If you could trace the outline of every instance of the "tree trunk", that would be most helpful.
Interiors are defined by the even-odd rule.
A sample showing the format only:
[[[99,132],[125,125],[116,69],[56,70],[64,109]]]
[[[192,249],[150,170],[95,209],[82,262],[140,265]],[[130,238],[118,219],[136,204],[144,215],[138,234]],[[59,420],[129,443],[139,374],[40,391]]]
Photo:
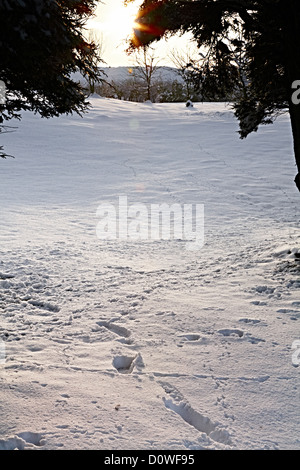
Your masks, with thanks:
[[[300,80],[300,58],[299,54],[300,46],[300,37],[299,33],[300,29],[300,17],[299,0],[284,0],[282,3],[282,13],[285,17],[285,25],[284,32],[286,56],[286,70],[288,83],[287,84],[289,96],[289,107],[291,122],[294,145],[295,158],[298,171],[295,181],[297,187],[300,192],[300,104],[292,100],[293,92],[292,87],[293,83]]]
[[[295,182],[298,189],[300,192],[300,104],[295,104],[291,103],[290,106],[290,114],[292,129],[294,144],[294,148],[296,163],[298,169],[298,173],[295,179]]]
[[[149,77],[147,80],[147,100],[150,101],[151,101],[151,80]]]

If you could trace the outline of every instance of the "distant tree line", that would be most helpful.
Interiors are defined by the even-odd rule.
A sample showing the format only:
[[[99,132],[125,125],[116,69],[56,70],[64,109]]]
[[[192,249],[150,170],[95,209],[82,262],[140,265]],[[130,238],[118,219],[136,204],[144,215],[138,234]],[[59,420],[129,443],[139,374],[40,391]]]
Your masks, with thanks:
[[[194,71],[196,66],[200,67],[203,59],[193,44],[184,51],[174,50],[170,52],[169,59],[174,65],[174,67],[163,67],[159,66],[159,60],[154,48],[147,45],[135,50],[131,51],[133,66],[128,68],[128,73],[125,78],[111,79],[102,79],[100,83],[89,83],[87,87],[90,93],[96,92],[101,96],[105,97],[137,102],[146,102],[144,101],[159,102],[216,101],[228,101],[232,100],[232,92],[222,93],[219,97],[213,96],[200,90],[198,84],[194,78]]]
[[[133,70],[132,75],[127,78],[111,80],[104,80],[99,83],[94,84],[93,91],[103,97],[112,98],[128,101],[139,102],[144,102],[149,100],[154,103],[171,102],[184,102],[188,100],[196,101],[200,101],[201,97],[192,89],[187,93],[184,83],[178,79],[165,78],[158,75],[153,78],[149,87],[144,79],[141,77]]]

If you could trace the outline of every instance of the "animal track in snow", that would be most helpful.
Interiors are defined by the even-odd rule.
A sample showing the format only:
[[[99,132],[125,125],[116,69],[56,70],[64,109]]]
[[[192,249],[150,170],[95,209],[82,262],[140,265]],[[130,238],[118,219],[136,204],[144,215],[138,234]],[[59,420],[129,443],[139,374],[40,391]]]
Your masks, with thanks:
[[[200,432],[207,434],[212,440],[226,445],[230,445],[231,441],[229,433],[225,430],[220,429],[217,424],[213,422],[207,417],[203,415],[192,407],[185,399],[181,393],[173,386],[166,382],[159,382],[168,396],[169,397],[162,397],[166,408],[171,410],[178,414],[183,420]]]

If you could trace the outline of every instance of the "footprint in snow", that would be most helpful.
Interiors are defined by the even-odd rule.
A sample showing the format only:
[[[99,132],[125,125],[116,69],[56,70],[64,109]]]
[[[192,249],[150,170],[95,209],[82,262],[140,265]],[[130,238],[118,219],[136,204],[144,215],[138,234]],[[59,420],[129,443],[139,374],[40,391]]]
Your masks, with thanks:
[[[248,341],[253,344],[256,344],[261,342],[265,342],[265,340],[263,339],[252,336],[250,333],[245,333],[244,331],[237,329],[232,329],[226,328],[228,329],[224,329],[218,330],[218,333],[225,337],[236,338],[242,338],[247,341]]]
[[[113,365],[118,372],[124,374],[128,374],[132,373],[133,369],[136,368],[139,370],[144,367],[144,364],[141,356],[140,353],[139,353],[134,356],[125,355],[121,354],[114,357],[113,361]]]
[[[215,441],[227,445],[232,444],[228,431],[220,428],[218,424],[213,422],[211,419],[193,408],[177,388],[166,382],[159,382],[167,395],[168,396],[163,397],[163,401],[167,409],[168,409],[176,413],[187,423],[198,431],[205,434]]]
[[[45,310],[49,312],[59,312],[60,310],[60,308],[56,305],[48,302],[37,300],[31,300],[30,299],[29,304],[42,310]]]
[[[104,321],[99,321],[97,322],[96,322],[98,326],[103,327],[114,333],[119,336],[125,338],[129,338],[129,337],[131,334],[131,332],[126,328],[111,321],[110,322]]]
[[[257,324],[261,322],[261,320],[255,319],[246,318],[243,318],[239,319],[239,322],[241,322],[249,324]]]
[[[244,336],[244,332],[242,330],[236,329],[220,329],[222,330],[218,330],[218,333],[224,336],[231,336],[236,337],[236,336],[241,338],[242,337]]]
[[[179,347],[183,347],[184,344],[198,345],[202,345],[209,344],[210,340],[207,338],[196,333],[187,333],[183,334],[180,334],[179,336],[180,340],[178,346]]]
[[[200,335],[198,334],[190,333],[186,333],[188,334],[182,334],[178,336],[182,338],[182,340],[191,341],[191,342],[196,341],[200,339]]]
[[[4,273],[0,272],[0,280],[13,279],[15,276],[12,274],[8,273]]]
[[[0,439],[0,450],[15,450],[34,449],[35,447],[39,447],[43,446],[45,442],[43,440],[41,434],[27,431],[28,432],[23,432],[19,433],[15,436],[7,439]]]

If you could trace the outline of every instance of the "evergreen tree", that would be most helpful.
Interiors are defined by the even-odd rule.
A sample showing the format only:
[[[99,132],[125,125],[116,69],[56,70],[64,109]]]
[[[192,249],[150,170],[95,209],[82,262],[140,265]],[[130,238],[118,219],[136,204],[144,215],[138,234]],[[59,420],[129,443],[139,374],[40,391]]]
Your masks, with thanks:
[[[194,69],[194,78],[197,82],[203,96],[220,98],[235,89],[234,109],[240,124],[240,137],[244,138],[258,129],[259,125],[272,123],[279,114],[287,110],[290,114],[298,174],[294,180],[300,192],[300,102],[299,98],[300,76],[300,0],[144,0],[140,8],[136,21],[135,34],[131,42],[131,48],[138,47],[175,33],[191,32],[204,54],[205,58],[200,69]]]
[[[84,26],[87,20],[93,13],[97,2],[93,0],[0,0],[0,7],[1,26],[0,31],[0,81],[5,84],[5,98],[0,100],[0,124],[14,117],[20,118],[20,112],[27,109],[47,118],[75,112],[80,114],[86,110],[88,104],[82,88],[72,77],[73,72],[79,71],[90,79],[95,80],[99,79],[97,46],[92,42],[86,41],[83,36]]]

